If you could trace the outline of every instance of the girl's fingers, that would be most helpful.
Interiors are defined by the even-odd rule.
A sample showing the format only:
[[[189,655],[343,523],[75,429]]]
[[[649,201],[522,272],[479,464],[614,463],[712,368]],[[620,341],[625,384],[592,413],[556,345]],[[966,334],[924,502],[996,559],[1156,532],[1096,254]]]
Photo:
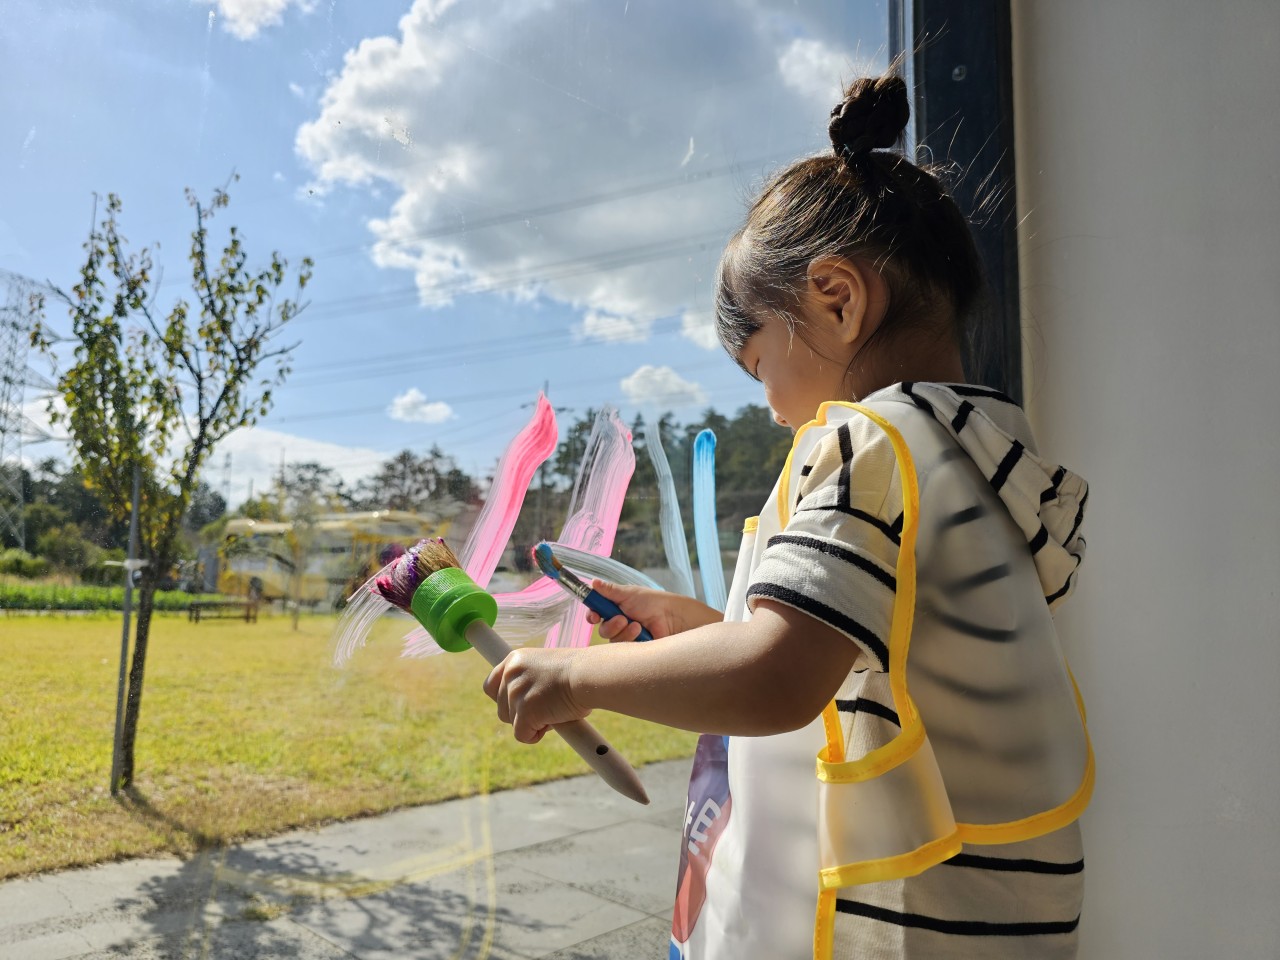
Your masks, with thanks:
[[[625,616],[618,616],[610,619],[607,625],[609,630],[608,639],[612,642],[633,642],[638,638],[641,628],[640,624],[629,621]]]

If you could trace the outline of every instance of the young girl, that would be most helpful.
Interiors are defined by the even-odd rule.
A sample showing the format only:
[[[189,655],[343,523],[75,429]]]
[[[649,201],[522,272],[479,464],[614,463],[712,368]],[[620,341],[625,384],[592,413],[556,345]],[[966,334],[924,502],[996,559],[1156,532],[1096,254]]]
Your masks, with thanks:
[[[1088,490],[1081,479],[1039,456],[1023,411],[999,392],[962,383],[962,325],[981,289],[979,261],[963,216],[933,177],[891,150],[908,122],[907,88],[899,78],[856,80],[831,116],[832,153],[798,161],[770,180],[722,257],[717,286],[717,325],[725,350],[763,389],[776,420],[796,433],[791,457],[759,518],[748,522],[725,615],[687,598],[636,588],[596,584],[657,639],[574,650],[519,649],[491,673],[485,688],[520,741],[536,742],[552,724],[606,709],[702,733],[691,782],[671,947],[672,958],[1064,958],[1074,956],[1084,874],[1077,818],[1089,799],[1093,767],[1081,706],[1056,640],[1051,613],[1071,591],[1085,543],[1078,534]],[[619,616],[599,627],[613,641],[635,640],[639,628]]]

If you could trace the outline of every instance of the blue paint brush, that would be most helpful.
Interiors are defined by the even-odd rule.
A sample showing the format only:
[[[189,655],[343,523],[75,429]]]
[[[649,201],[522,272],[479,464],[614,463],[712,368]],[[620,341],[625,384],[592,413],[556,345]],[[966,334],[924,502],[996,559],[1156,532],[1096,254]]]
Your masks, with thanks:
[[[583,582],[574,573],[563,566],[553,553],[550,544],[544,541],[538,544],[533,551],[534,560],[544,574],[559,585],[567,592],[578,599],[589,609],[605,620],[618,616],[627,616],[618,605]],[[636,640],[643,642],[654,639],[648,630],[641,625],[641,631]],[[630,622],[636,622],[627,617]]]

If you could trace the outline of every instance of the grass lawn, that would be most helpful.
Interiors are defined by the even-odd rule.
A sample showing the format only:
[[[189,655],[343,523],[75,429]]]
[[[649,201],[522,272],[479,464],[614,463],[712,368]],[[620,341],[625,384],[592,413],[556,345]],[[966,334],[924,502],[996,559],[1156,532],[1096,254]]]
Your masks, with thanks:
[[[490,668],[476,653],[444,654],[424,660],[402,660],[398,641],[409,621],[385,621],[345,670],[330,666],[330,635],[335,618],[305,617],[295,633],[288,617],[188,623],[184,616],[159,614],[154,618],[137,749],[137,775],[134,794],[118,801],[108,793],[120,642],[119,615],[0,617],[0,878],[159,852],[178,853],[311,823],[354,817],[474,793],[486,772],[492,790],[587,772],[587,767],[556,737],[532,747],[516,743],[479,687]],[[692,754],[695,736],[607,713],[596,713],[592,721],[635,764]]]

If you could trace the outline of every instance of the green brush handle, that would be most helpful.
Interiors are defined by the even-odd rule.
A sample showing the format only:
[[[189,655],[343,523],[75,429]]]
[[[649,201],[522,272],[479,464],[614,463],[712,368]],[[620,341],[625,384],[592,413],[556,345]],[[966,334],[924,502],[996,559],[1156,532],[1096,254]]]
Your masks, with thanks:
[[[497,618],[497,604],[494,598],[474,582],[462,569],[450,567],[434,572],[416,589],[411,602],[411,612],[444,650],[456,653],[473,647],[493,666],[498,666],[512,650],[492,628]],[[631,765],[585,719],[556,724],[552,727],[606,783],[625,796],[643,804],[649,804],[647,793]]]

